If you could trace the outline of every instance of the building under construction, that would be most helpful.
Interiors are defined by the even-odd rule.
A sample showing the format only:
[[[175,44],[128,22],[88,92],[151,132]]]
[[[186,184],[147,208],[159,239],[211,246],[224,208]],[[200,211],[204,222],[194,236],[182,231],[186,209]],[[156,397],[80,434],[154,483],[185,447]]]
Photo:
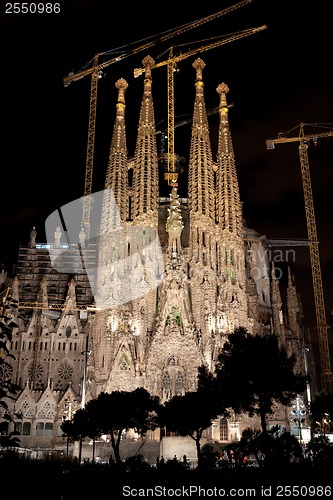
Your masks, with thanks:
[[[77,231],[77,241],[66,241],[64,229],[54,226],[52,241],[40,244],[34,228],[27,245],[20,248],[16,275],[10,283],[10,296],[19,301],[24,317],[18,320],[19,328],[14,333],[11,352],[14,356],[12,378],[22,389],[11,409],[22,413],[24,419],[15,424],[23,446],[30,448],[58,448],[64,445],[60,425],[78,408],[102,391],[127,390],[143,387],[163,401],[196,389],[198,367],[203,364],[213,371],[218,353],[231,332],[242,326],[252,334],[275,333],[290,352],[297,354],[297,369],[304,372],[305,349],[301,306],[294,282],[292,269],[288,269],[287,285],[282,293],[267,239],[246,225],[243,219],[231,130],[228,119],[227,84],[216,82],[216,103],[219,107],[219,126],[216,151],[212,151],[204,90],[204,62],[200,57],[193,62],[194,102],[191,139],[188,158],[185,162],[187,197],[180,197],[175,175],[169,181],[169,197],[162,197],[159,192],[160,158],[157,143],[154,112],[153,59],[149,55],[143,59],[144,72],[143,90],[134,157],[128,159],[126,132],[126,96],[127,82],[121,79],[116,82],[118,93],[115,122],[105,181],[100,223],[94,240]],[[243,428],[256,425],[256,421],[244,415],[233,415],[230,419],[220,418],[207,431],[205,439],[223,443],[239,439]],[[271,418],[271,422],[290,428],[290,409],[279,409]],[[157,430],[148,437],[158,443],[164,436]],[[162,265],[154,266],[159,248],[162,252]],[[311,345],[308,365],[311,369]],[[139,293],[144,283],[146,293]]]

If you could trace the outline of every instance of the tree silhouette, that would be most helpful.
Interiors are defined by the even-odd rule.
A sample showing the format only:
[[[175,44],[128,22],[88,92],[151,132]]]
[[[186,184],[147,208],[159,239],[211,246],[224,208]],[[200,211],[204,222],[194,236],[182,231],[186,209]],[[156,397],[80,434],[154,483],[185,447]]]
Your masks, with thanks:
[[[103,392],[99,394],[94,405],[94,416],[95,422],[98,422],[98,427],[103,434],[109,434],[115,458],[116,464],[121,465],[120,449],[121,435],[126,431],[131,429],[144,436],[149,429],[154,430],[158,425],[157,414],[159,403],[159,398],[155,396],[151,396],[148,391],[143,388],[139,388],[131,392],[123,391],[114,391],[110,393]]]
[[[263,433],[267,433],[267,426],[266,421],[267,415],[272,413],[274,403],[280,403],[284,405],[289,405],[296,395],[304,391],[306,387],[306,377],[300,374],[295,373],[295,355],[289,356],[285,348],[279,346],[277,335],[272,334],[262,335],[249,334],[245,328],[239,328],[229,335],[228,340],[224,345],[218,356],[215,370],[216,376],[215,384],[218,391],[222,391],[223,407],[226,400],[236,413],[247,412],[252,416],[257,414],[260,418]]]
[[[323,433],[324,435],[331,430],[330,429],[333,419],[333,393],[331,392],[322,391],[316,394],[311,403],[311,414],[312,424],[314,428],[315,432]]]
[[[209,390],[199,390],[196,392],[188,392],[181,396],[175,396],[161,406],[159,413],[159,422],[161,427],[166,426],[170,431],[177,432],[183,436],[189,436],[194,440],[196,448],[198,463],[198,468],[202,468],[203,464],[203,457],[200,442],[204,430],[212,424],[212,420],[217,416],[217,410],[214,398]]]

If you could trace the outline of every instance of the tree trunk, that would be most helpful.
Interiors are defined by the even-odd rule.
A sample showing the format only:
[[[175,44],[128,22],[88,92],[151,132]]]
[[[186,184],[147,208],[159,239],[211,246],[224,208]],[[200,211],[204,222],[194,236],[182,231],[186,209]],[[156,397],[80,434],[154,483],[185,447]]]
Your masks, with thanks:
[[[115,461],[117,465],[121,465],[122,461],[121,462],[120,451],[120,444],[121,432],[119,433],[117,438],[116,440],[113,432],[111,432],[111,442],[115,457]]]
[[[79,441],[79,453],[78,462],[79,468],[81,464],[82,452],[82,443],[83,439],[81,435]]]
[[[266,417],[266,413],[262,410],[260,410],[260,417],[262,430],[264,434],[267,434],[267,430]]]
[[[198,466],[197,464],[198,469],[202,469],[203,465],[203,459],[200,445],[200,441],[202,433],[201,432],[197,432],[196,435],[196,437],[192,436],[195,441],[196,447],[197,456],[198,462]]]
[[[263,434],[266,435],[267,433],[266,415],[266,411],[267,406],[265,403],[265,396],[261,394],[259,397],[259,408],[261,425]]]

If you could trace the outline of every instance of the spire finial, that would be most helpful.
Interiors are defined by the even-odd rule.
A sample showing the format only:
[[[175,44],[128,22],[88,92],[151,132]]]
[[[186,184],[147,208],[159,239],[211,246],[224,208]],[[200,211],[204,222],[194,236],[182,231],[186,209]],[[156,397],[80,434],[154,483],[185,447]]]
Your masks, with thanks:
[[[197,58],[192,65],[195,68],[196,72],[196,83],[199,83],[199,81],[202,85],[202,73],[205,66],[205,65],[204,61],[200,58]]]
[[[128,84],[125,79],[122,78],[118,80],[117,81],[115,85],[118,90],[118,99],[116,107],[117,111],[117,118],[122,118],[124,117],[125,105],[125,92],[128,86]]]
[[[153,67],[155,63],[154,59],[150,56],[146,56],[143,60],[142,62],[145,68],[145,77],[146,81],[147,79],[151,80],[151,70]]]
[[[225,83],[221,83],[216,89],[217,91],[220,95],[220,105],[219,107],[220,113],[228,113],[228,111],[226,95],[228,93],[229,89],[229,88]]]

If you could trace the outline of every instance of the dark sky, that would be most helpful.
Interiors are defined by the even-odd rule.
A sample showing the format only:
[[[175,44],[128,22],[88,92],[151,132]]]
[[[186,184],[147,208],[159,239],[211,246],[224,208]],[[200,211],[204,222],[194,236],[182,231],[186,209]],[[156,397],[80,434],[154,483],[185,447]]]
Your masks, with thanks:
[[[333,122],[332,42],[331,15],[328,2],[321,0],[309,4],[301,0],[254,1],[205,25],[108,67],[99,83],[93,190],[102,190],[114,120],[117,91],[114,84],[118,78],[124,77],[129,85],[126,94],[126,118],[129,155],[133,154],[143,85],[142,77],[134,79],[133,71],[148,53],[157,60],[165,60],[168,48],[182,44],[182,52],[194,47],[189,43],[264,25],[268,28],[261,32],[200,54],[206,64],[204,71],[205,95],[208,110],[218,105],[217,86],[224,81],[229,87],[228,101],[233,104],[229,114],[244,212],[247,224],[269,238],[307,238],[307,232],[297,143],[279,145],[272,151],[266,151],[266,139],[295,128],[291,135],[298,135],[300,123],[328,124]],[[207,16],[237,3],[229,0],[210,0],[203,2],[120,2],[96,0],[60,0],[60,14],[11,14],[5,12],[5,1],[0,8],[0,49],[2,69],[1,196],[0,222],[1,226],[0,262],[16,262],[19,243],[27,244],[32,225],[37,227],[37,241],[44,241],[44,220],[54,209],[83,195],[87,138],[90,80],[89,76],[64,88],[63,79],[70,71],[77,72],[98,53],[108,53],[100,61],[112,59],[130,49],[133,42],[138,47],[147,38]],[[328,323],[332,325],[332,308],[333,259],[331,242],[332,224],[333,138],[325,138],[308,147]],[[180,63],[175,79],[175,116],[180,120],[192,113],[194,98],[194,56]],[[308,322],[313,327],[313,295],[308,248],[296,247],[292,263]],[[166,66],[153,71],[153,91],[156,121],[161,126],[166,125],[167,109]],[[191,123],[175,129],[176,152],[188,158]],[[217,114],[209,117],[211,127],[213,154],[216,155]],[[308,126],[307,133],[321,132],[321,128]]]

